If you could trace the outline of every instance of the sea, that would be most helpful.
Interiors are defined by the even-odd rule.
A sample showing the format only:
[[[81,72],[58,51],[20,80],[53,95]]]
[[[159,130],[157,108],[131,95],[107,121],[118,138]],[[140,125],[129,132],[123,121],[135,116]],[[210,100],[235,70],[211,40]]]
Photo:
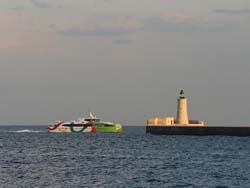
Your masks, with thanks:
[[[145,126],[124,126],[122,134],[96,133],[67,133],[63,134],[57,133],[48,133],[45,126],[0,126],[0,188],[31,188],[36,187],[41,188],[45,187],[58,188],[75,188],[79,187],[94,188],[159,188],[164,187],[186,188],[207,187],[209,188],[250,187],[250,137],[212,136],[181,136],[153,135],[145,133]]]

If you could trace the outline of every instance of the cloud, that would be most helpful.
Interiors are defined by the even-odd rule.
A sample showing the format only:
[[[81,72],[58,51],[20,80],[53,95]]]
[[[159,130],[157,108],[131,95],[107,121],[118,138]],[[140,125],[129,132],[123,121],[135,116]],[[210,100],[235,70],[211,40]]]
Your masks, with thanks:
[[[57,34],[65,36],[103,36],[105,37],[110,36],[114,36],[125,35],[130,33],[144,30],[145,31],[168,32],[172,32],[189,31],[193,30],[195,26],[191,22],[194,20],[192,16],[182,14],[172,13],[163,13],[157,16],[141,19],[134,16],[128,16],[117,18],[101,18],[97,21],[91,25],[87,26],[78,25],[74,26],[70,26],[70,25],[62,27],[54,25],[49,29],[53,29]]]
[[[50,25],[50,28],[55,30],[57,34],[67,36],[115,36],[122,35],[137,31],[143,28],[144,24],[140,21],[132,17],[128,16],[129,17],[120,18],[102,19],[90,26],[80,26],[82,25],[67,27],[62,27],[54,25],[53,26],[52,28]]]
[[[197,29],[197,27],[192,17],[183,15],[175,14],[170,14],[164,13],[157,17],[151,17],[144,20],[144,24],[145,24],[144,30],[152,31],[157,32],[185,32],[192,31]]]
[[[250,9],[218,9],[214,10],[215,13],[224,14],[236,15],[241,14],[250,14]]]
[[[70,36],[114,36],[121,35],[125,34],[129,32],[129,30],[127,30],[120,28],[115,28],[117,29],[111,28],[97,28],[93,30],[88,31],[77,27],[73,27],[71,28],[66,28],[62,30],[57,30],[56,33],[61,35]]]
[[[41,0],[30,0],[30,1],[35,7],[40,8],[50,8],[50,7],[48,3]]]
[[[180,13],[174,12],[163,12],[158,16],[153,17],[145,19],[145,28],[146,30],[162,32],[186,32],[196,30],[197,28],[196,24],[197,20],[195,20],[192,16]]]
[[[176,33],[183,32],[187,33],[206,32],[230,32],[238,30],[241,26],[236,22],[226,22],[217,20],[215,21],[207,21],[201,18],[196,18],[192,16],[180,13],[168,12],[163,12],[158,16],[150,17],[145,19],[144,22],[144,27],[143,29],[147,31],[157,32],[168,33]],[[239,15],[240,12],[248,13],[249,9],[244,9],[246,10],[236,11]]]
[[[11,7],[13,8],[9,8],[8,10],[15,11],[24,11],[28,9],[21,7]]]
[[[80,23],[75,24],[67,23],[69,24],[63,23],[60,25],[52,24],[48,27],[59,35],[66,36],[106,37],[119,36],[141,31],[160,33],[165,33],[188,32],[214,32],[221,31],[225,32],[232,31],[238,28],[237,24],[228,23],[208,22],[204,20],[195,18],[189,15],[173,13],[164,12],[160,14],[155,16],[143,18],[139,18],[134,16],[129,16],[117,18],[111,17],[99,18],[94,22],[88,23],[91,25],[84,25]],[[124,44],[130,41],[119,41],[119,40],[112,43],[119,44]]]
[[[178,13],[164,12],[165,13],[161,13],[159,17],[161,19],[167,21],[183,22],[188,22],[193,20],[193,17],[192,16]]]
[[[120,29],[134,31],[132,30],[137,30],[142,28],[144,24],[137,18],[133,16],[125,16],[127,17],[118,18],[114,18],[100,21],[99,23],[100,27],[105,28]]]
[[[114,44],[121,45],[125,45],[130,43],[132,41],[125,39],[116,39],[118,40],[114,40],[113,43]]]

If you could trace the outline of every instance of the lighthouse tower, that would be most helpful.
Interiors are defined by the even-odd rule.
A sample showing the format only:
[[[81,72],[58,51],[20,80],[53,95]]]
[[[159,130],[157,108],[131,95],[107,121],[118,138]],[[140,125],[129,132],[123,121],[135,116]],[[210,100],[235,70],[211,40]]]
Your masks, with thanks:
[[[188,125],[189,123],[188,115],[187,110],[187,100],[184,94],[184,92],[182,89],[180,92],[180,95],[178,99],[177,98],[178,102],[177,113],[176,124],[183,125]]]

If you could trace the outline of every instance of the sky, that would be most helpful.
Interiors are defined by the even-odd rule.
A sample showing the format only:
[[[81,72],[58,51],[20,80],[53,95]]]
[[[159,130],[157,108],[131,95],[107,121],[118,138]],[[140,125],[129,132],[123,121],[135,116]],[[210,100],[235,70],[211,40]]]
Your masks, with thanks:
[[[221,124],[250,125],[250,0],[144,0],[38,0],[0,0],[0,125],[45,125],[58,120],[71,120],[88,115],[89,110],[104,120],[130,125],[145,125],[148,118],[159,116],[176,116],[177,99],[180,89],[184,89],[188,102],[189,118],[203,120],[208,125]]]

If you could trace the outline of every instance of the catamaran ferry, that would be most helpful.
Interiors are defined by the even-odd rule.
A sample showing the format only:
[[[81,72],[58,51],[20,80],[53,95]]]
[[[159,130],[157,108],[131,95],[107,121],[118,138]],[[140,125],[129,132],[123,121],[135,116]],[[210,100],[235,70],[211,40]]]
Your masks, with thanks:
[[[71,121],[57,121],[54,125],[50,125],[48,128],[48,132],[65,133],[69,132],[84,133],[94,133],[98,132],[107,133],[120,133],[122,130],[122,126],[123,125],[110,122],[106,122],[102,121],[98,118],[92,115],[94,114],[90,113],[88,118],[81,118],[77,120]]]

